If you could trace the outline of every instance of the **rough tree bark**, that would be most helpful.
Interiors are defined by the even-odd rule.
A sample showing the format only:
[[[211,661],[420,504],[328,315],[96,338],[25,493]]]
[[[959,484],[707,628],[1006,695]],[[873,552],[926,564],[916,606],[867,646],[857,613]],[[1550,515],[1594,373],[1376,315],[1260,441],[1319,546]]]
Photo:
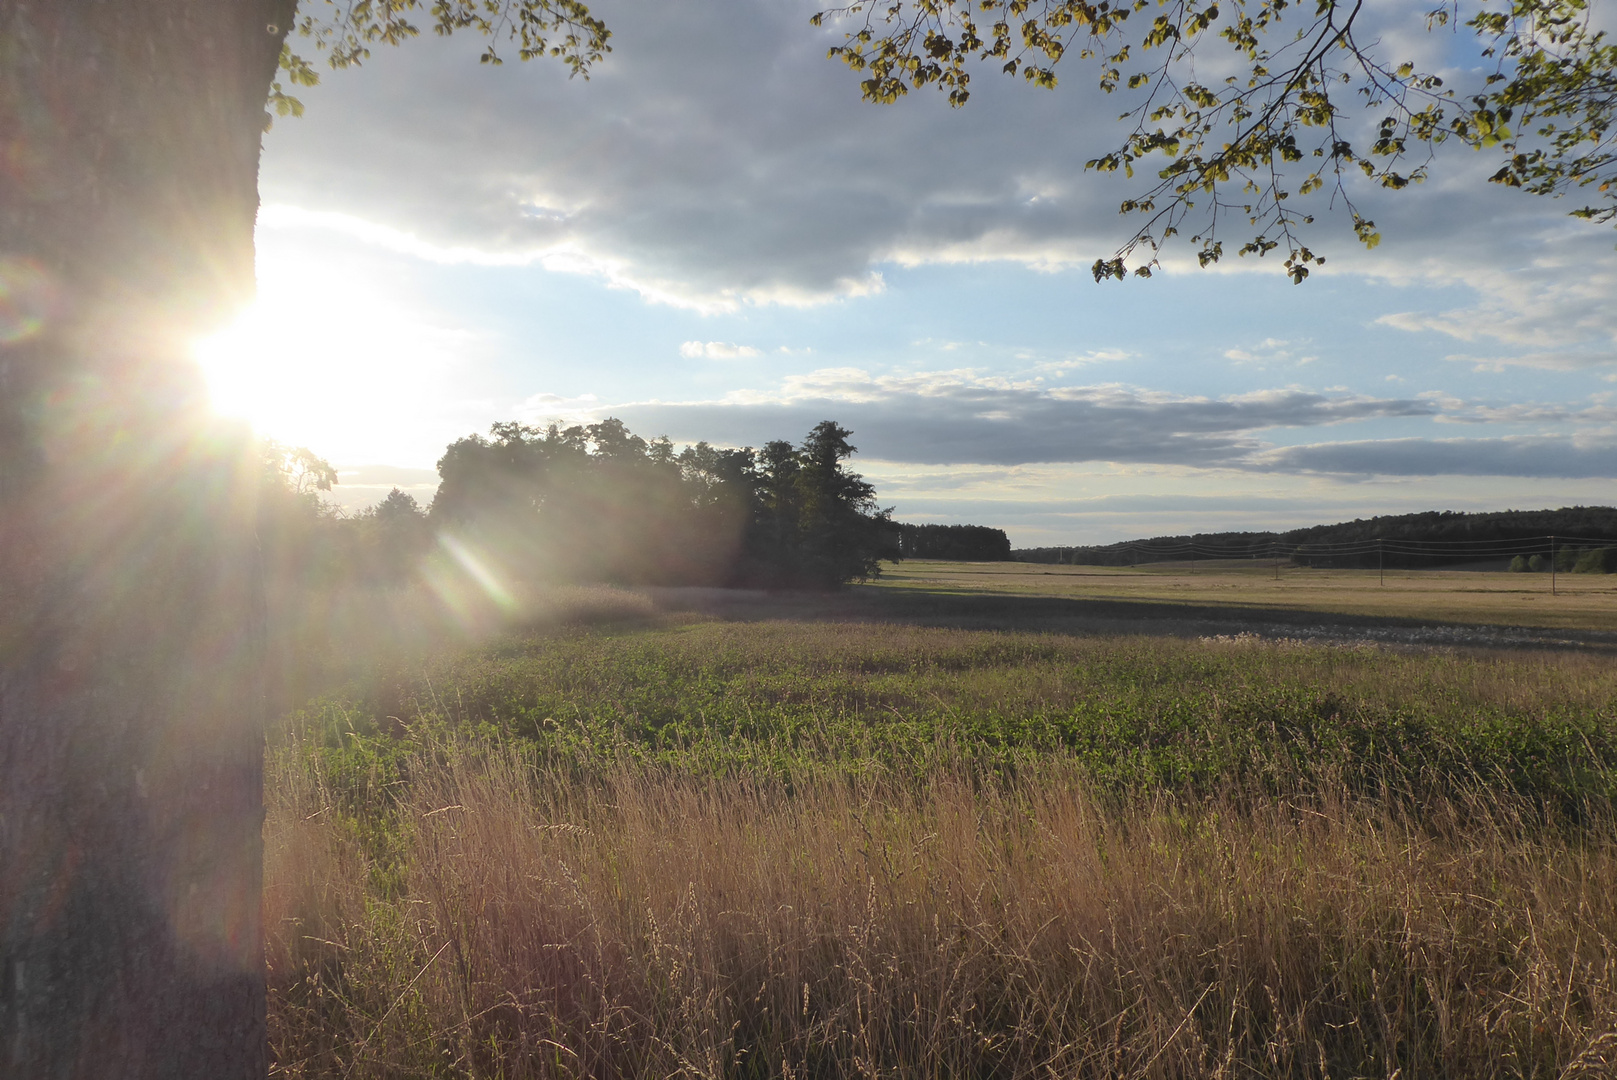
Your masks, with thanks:
[[[262,601],[252,523],[255,465],[242,442],[210,427],[187,344],[250,296],[257,171],[264,102],[295,0],[0,0],[0,1075],[22,1077],[239,1078],[267,1072],[260,911]]]

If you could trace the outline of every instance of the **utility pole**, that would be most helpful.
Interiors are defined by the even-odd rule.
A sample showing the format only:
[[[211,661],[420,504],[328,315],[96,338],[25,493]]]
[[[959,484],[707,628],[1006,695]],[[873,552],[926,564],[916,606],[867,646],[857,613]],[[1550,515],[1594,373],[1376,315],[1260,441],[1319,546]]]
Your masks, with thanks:
[[[1380,584],[1383,588],[1385,583],[1384,574],[1384,543],[1382,539],[1378,537],[1378,571],[1380,578]]]
[[[1556,574],[1556,554],[1555,535],[1550,535],[1550,557],[1552,589],[1552,595],[1556,595],[1557,590],[1556,585],[1557,581]]]

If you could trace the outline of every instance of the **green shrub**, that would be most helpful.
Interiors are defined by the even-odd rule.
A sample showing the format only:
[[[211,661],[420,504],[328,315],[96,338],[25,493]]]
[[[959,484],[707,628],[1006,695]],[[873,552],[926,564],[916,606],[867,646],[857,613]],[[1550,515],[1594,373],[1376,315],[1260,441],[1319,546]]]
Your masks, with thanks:
[[[1573,567],[1574,572],[1583,573],[1600,573],[1604,574],[1617,573],[1617,547],[1606,547],[1583,551]]]
[[[1528,559],[1524,556],[1518,555],[1511,560],[1509,567],[1509,571],[1520,573],[1529,571],[1529,566]]]

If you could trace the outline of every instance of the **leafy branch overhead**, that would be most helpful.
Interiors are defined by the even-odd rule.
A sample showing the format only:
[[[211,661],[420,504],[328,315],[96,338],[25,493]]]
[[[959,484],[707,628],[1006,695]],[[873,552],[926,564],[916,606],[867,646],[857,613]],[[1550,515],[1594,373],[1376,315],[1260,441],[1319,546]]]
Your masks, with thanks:
[[[336,69],[357,66],[370,57],[373,45],[395,46],[420,35],[423,24],[439,36],[448,36],[459,30],[475,30],[491,40],[480,58],[483,63],[502,64],[496,43],[504,41],[514,44],[521,61],[546,56],[560,60],[573,74],[588,77],[590,67],[609,51],[610,30],[579,0],[302,0],[303,12],[297,16],[292,28]],[[280,70],[292,86],[313,86],[319,82],[319,73],[309,61],[294,50],[289,42],[281,49]],[[269,101],[279,115],[302,115],[303,105],[277,81],[272,86]]]
[[[936,87],[957,107],[968,102],[973,66],[986,63],[1043,88],[1057,85],[1057,65],[1072,53],[1094,67],[1101,90],[1128,96],[1121,119],[1133,126],[1118,147],[1087,162],[1086,169],[1134,176],[1136,167],[1151,162],[1155,173],[1119,210],[1144,218],[1127,244],[1092,267],[1096,280],[1152,273],[1162,243],[1189,229],[1203,267],[1222,259],[1228,222],[1241,221],[1240,255],[1285,251],[1285,270],[1298,283],[1325,260],[1301,241],[1301,228],[1314,220],[1303,197],[1317,194],[1346,208],[1359,241],[1373,249],[1381,236],[1351,198],[1347,181],[1359,175],[1386,189],[1402,189],[1426,179],[1434,147],[1450,139],[1505,158],[1491,181],[1547,196],[1584,192],[1595,200],[1572,214],[1604,223],[1617,218],[1612,122],[1617,102],[1617,49],[1591,23],[1591,0],[1451,0],[1426,14],[1427,31],[1466,29],[1476,37],[1477,86],[1456,90],[1406,59],[1382,55],[1383,44],[1366,25],[1362,0],[895,0],[888,6],[860,2],[813,16],[854,24],[843,43],[828,51],[862,76],[862,96],[876,103],[894,103],[912,88]],[[1232,59],[1237,73],[1205,83],[1198,71],[1228,71]]]

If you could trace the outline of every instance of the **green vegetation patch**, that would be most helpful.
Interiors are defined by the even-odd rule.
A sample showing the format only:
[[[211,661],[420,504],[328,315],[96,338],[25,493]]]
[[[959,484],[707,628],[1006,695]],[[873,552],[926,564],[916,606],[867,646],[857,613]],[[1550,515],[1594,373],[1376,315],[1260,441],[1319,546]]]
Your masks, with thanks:
[[[363,692],[304,713],[331,753],[382,761],[332,775],[391,776],[388,753],[443,729],[472,729],[525,748],[548,765],[588,772],[629,762],[706,772],[768,775],[780,780],[877,771],[923,778],[943,764],[1004,772],[1050,754],[1075,761],[1101,788],[1120,793],[1286,792],[1337,783],[1364,791],[1449,792],[1481,785],[1564,807],[1613,796],[1617,759],[1617,675],[1600,659],[1571,655],[1506,656],[1399,652],[1231,639],[1094,638],[848,624],[706,622],[680,626],[545,633],[506,639],[468,654],[381,676]]]

